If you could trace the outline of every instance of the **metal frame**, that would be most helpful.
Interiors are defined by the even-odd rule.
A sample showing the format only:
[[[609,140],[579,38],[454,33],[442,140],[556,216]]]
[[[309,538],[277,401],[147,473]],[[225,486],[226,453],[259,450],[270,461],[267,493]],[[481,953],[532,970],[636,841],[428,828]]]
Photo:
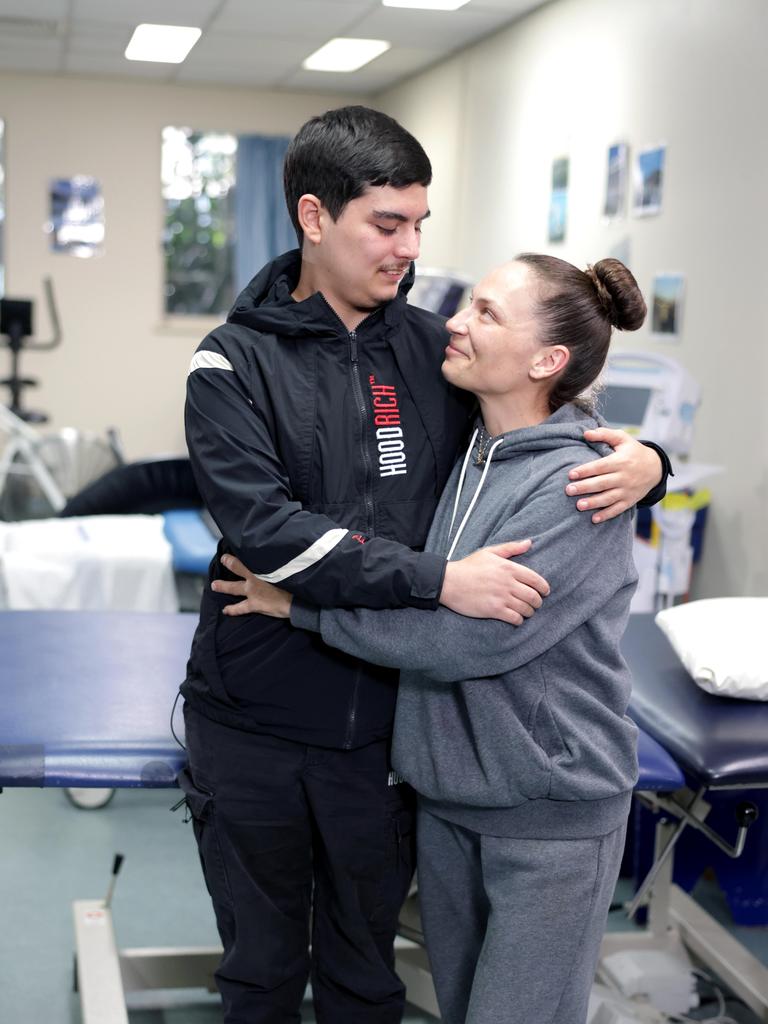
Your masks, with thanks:
[[[701,831],[722,850],[736,858],[742,853],[747,826],[739,826],[735,844],[731,845],[703,822],[710,808],[704,799],[704,787],[695,794],[686,789],[670,794],[639,794],[641,800],[653,810],[660,810],[680,819],[675,821],[663,816],[656,826],[654,863],[627,910],[630,918],[642,904],[648,907],[648,926],[643,932],[616,932],[605,934],[601,949],[601,960],[609,954],[629,949],[655,949],[668,952],[687,962],[689,953],[698,963],[714,972],[748,1006],[761,1022],[768,1024],[768,966],[764,965],[683,890],[672,882],[674,847],[685,826],[691,825]],[[604,978],[598,966],[598,979]]]
[[[149,947],[120,949],[117,944],[111,910],[104,900],[76,900],[73,905],[76,952],[75,956],[77,988],[80,998],[82,1024],[128,1024],[126,996],[137,992],[201,988],[213,993],[216,989],[214,974],[222,954],[221,947]],[[439,1013],[426,950],[415,941],[398,937],[395,944],[397,971],[406,986],[409,1002],[435,1016]]]

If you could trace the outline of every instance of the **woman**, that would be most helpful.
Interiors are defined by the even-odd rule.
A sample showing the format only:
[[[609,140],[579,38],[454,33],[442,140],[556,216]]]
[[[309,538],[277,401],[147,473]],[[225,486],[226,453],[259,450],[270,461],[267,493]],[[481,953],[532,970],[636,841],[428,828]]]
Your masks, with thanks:
[[[423,922],[442,1018],[449,1024],[579,1024],[584,1021],[603,930],[620,863],[632,788],[636,778],[636,729],[625,716],[631,682],[619,648],[635,583],[630,512],[597,526],[573,510],[562,488],[562,476],[585,460],[584,430],[599,424],[582,397],[603,368],[612,328],[634,330],[642,324],[647,309],[632,274],[618,260],[604,260],[585,272],[553,257],[525,254],[489,274],[475,289],[470,306],[447,323],[450,337],[442,370],[448,381],[477,395],[481,416],[462,465],[455,468],[438,507],[426,548],[454,558],[515,536],[533,539],[525,562],[550,582],[551,592],[537,612],[520,625],[466,618],[446,610],[319,610],[305,606],[249,575],[247,585],[218,582],[218,591],[248,595],[247,610],[290,618],[297,627],[319,631],[325,642],[372,662],[401,668],[392,765],[419,794],[418,845],[419,885]],[[245,576],[248,570],[229,555],[227,567]]]

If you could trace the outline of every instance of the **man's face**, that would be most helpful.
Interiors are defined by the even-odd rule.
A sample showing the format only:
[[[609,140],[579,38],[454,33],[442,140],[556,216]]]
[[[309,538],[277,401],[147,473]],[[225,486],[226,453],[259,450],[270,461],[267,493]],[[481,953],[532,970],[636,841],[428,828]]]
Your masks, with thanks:
[[[495,269],[473,289],[470,305],[451,318],[446,325],[450,335],[442,371],[448,381],[481,397],[520,391],[529,385],[529,371],[540,348],[536,335],[536,325],[534,317],[535,282],[530,270],[522,263],[512,262]]]
[[[389,186],[372,187],[363,195],[349,202],[334,223],[324,206],[319,211],[319,242],[304,246],[303,259],[312,262],[319,288],[342,319],[352,313],[365,315],[383,303],[395,297],[399,286],[411,263],[419,254],[422,221],[429,215],[426,186],[414,184],[400,189]]]

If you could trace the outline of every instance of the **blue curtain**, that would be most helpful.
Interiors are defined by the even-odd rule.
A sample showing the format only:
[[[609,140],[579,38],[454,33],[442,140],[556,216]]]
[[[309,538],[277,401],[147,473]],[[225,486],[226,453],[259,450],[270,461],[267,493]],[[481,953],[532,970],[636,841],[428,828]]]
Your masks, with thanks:
[[[291,138],[280,136],[247,135],[238,137],[235,197],[236,244],[235,251],[235,263],[236,291],[240,291],[263,265],[281,253],[297,246],[297,239],[285,205],[282,180],[283,159]]]

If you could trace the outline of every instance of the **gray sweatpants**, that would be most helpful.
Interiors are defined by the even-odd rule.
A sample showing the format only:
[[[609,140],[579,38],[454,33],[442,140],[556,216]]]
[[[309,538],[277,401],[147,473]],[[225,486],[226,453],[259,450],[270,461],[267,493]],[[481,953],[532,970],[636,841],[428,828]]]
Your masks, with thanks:
[[[420,808],[418,822],[418,881],[424,932],[443,1024],[584,1024],[603,932],[621,861],[626,826],[601,837],[571,840],[516,839],[481,835],[448,822]]]

